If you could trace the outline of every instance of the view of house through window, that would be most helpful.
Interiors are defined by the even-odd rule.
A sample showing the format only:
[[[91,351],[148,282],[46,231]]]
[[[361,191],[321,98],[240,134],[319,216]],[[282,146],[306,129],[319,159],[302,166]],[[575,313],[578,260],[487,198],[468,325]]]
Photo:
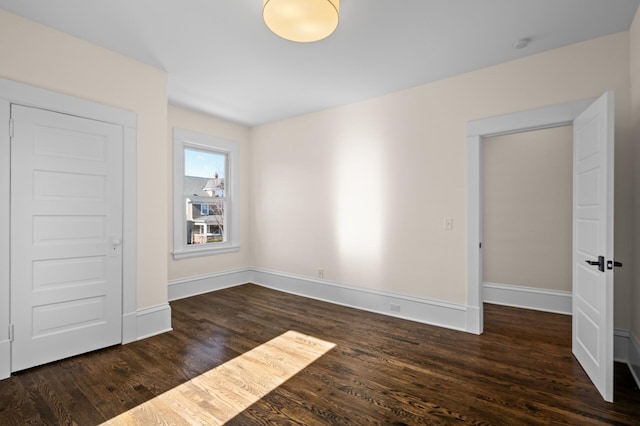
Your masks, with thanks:
[[[220,243],[226,241],[225,224],[225,213],[227,200],[225,190],[225,175],[227,168],[227,154],[206,150],[184,149],[184,196],[186,211],[186,241],[187,245]]]

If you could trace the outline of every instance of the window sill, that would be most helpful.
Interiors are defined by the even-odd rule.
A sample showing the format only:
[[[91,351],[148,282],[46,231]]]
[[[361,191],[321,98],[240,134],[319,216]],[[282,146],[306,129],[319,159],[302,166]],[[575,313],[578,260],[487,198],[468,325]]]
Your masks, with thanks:
[[[238,252],[240,249],[240,245],[226,244],[221,246],[215,247],[190,248],[185,250],[176,250],[172,253],[175,260],[188,259],[186,258],[202,257],[206,256]]]

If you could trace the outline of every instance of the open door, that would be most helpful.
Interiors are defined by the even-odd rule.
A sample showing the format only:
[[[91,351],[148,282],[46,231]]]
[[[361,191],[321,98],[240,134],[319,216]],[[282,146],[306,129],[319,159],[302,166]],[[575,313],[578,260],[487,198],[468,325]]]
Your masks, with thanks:
[[[614,205],[614,93],[607,92],[590,106],[574,120],[573,201],[573,314],[572,349],[575,356],[606,401],[613,402],[613,290],[614,280],[613,267],[617,266],[614,261],[614,239],[613,235]]]

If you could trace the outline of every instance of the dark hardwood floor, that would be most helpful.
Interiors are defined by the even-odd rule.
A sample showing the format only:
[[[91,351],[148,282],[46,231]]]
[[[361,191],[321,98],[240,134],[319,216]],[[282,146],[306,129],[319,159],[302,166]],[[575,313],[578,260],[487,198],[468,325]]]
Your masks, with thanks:
[[[607,424],[640,425],[640,394],[625,364],[616,364],[615,404],[603,401],[571,353],[571,317],[491,305],[485,305],[485,334],[477,336],[392,318],[281,293],[253,285],[243,286],[172,302],[174,331],[134,343],[110,348],[17,373],[0,383],[0,425],[51,424],[95,425],[136,406],[289,330],[299,331],[337,344],[334,349],[233,419],[227,424],[248,425],[260,424],[333,425],[495,424],[518,425],[570,424],[574,425]]]

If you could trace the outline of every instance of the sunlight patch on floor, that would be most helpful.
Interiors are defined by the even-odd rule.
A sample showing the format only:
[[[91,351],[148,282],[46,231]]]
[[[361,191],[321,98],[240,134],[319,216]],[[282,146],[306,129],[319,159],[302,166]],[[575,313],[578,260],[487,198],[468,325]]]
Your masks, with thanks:
[[[333,348],[335,344],[293,331],[289,331],[219,366],[102,424],[105,425],[184,425],[188,424],[221,425],[228,421],[292,377]]]

